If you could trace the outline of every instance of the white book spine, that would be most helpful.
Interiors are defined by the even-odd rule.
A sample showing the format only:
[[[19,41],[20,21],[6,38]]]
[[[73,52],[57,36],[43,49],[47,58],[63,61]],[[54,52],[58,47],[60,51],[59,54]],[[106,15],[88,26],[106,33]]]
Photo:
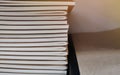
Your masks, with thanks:
[[[14,47],[16,46],[19,47],[17,46],[22,47],[28,46],[26,47],[33,46],[40,46],[38,47],[43,46],[63,46],[67,45],[67,42],[52,42],[48,43],[16,43],[18,44],[14,43],[0,43],[0,46],[7,46],[5,47],[9,46],[13,47],[12,46]]]
[[[8,64],[10,65],[6,64],[0,64],[0,67],[3,68],[8,68],[15,69],[13,68],[20,69],[28,69],[39,70],[37,69],[41,70],[43,69],[46,70],[66,70],[67,68],[67,66],[49,66],[35,65],[12,65]]]
[[[66,71],[62,71],[50,70],[23,70],[11,69],[0,69],[0,72],[5,72],[18,73],[33,73],[31,74],[35,73],[36,74],[41,73],[50,74],[48,73],[57,74],[66,74],[67,72]]]
[[[12,26],[0,25],[0,29],[27,29],[25,30],[30,29],[68,29],[69,25],[45,25],[41,26],[43,25],[39,26]]]
[[[56,56],[54,57],[59,56],[65,56],[69,54],[66,52],[6,52],[0,51],[0,55],[7,55],[5,56],[10,55],[14,55],[23,56],[21,55],[28,56]]]
[[[67,24],[67,21],[0,21],[0,24],[15,25],[32,25],[39,24],[37,25],[44,24]]]
[[[67,34],[46,34],[36,35],[38,34],[34,35],[7,35],[3,34],[5,35],[0,34],[0,38],[49,38],[62,37],[67,37]]]
[[[34,11],[38,10],[36,11],[40,10],[38,11],[43,10],[67,10],[68,8],[68,6],[43,6],[45,7],[40,6],[38,7],[0,7],[0,11]]]
[[[0,75],[67,75],[65,74],[32,74],[20,73],[0,73]]]
[[[33,61],[37,60],[41,61],[40,60],[46,61],[49,60],[53,61],[51,60],[57,60],[62,61],[63,59],[63,61],[68,59],[66,57],[52,56],[2,56],[4,55],[0,56],[0,59],[15,60],[33,60],[31,61],[35,60]]]
[[[4,10],[4,12],[2,11],[0,12],[0,16],[20,16],[24,17],[25,16],[30,16],[28,17],[33,16],[43,16],[41,15],[48,16],[54,16],[54,15],[58,16],[63,15],[67,15],[67,12],[65,11],[52,11],[48,10],[50,11],[28,11],[20,12],[16,11],[18,12],[14,11],[10,12],[9,10],[9,12],[5,12]]]
[[[34,31],[36,30],[23,31],[24,30],[20,31],[16,31],[12,30],[14,31],[9,30],[5,31],[6,30],[0,30],[0,34],[47,34],[51,33],[49,34],[56,33],[67,33],[69,31],[67,30],[38,30]]]
[[[31,52],[36,51],[40,51],[44,52],[42,51],[47,52],[48,50],[48,52],[52,51],[56,51],[54,52],[59,51],[65,51],[66,49],[66,47],[30,47],[24,48],[18,47],[20,48],[16,47],[11,47],[13,48],[9,47],[0,47],[0,51],[10,51],[8,52],[13,51],[19,52],[28,51],[33,51]]]
[[[67,65],[69,63],[66,61],[46,61],[48,62],[44,61],[22,61],[18,60],[20,61],[16,60],[2,60],[1,59],[0,64],[20,64],[33,65]]]
[[[4,20],[2,21],[6,20],[7,22],[7,20],[14,21],[20,21],[18,20],[26,21],[30,21],[28,20],[33,21],[39,20],[37,21],[46,20],[66,20],[68,18],[65,16],[44,16],[40,17],[36,16],[32,17],[34,16],[30,17],[12,17],[0,16],[0,20]]]
[[[13,1],[5,0],[1,0],[0,3],[2,3],[2,5],[75,5],[75,2],[71,2],[65,1],[67,2],[57,1],[46,1],[48,2],[44,1]]]
[[[0,39],[0,42],[5,42],[3,43],[7,42],[5,43],[10,42],[15,42],[13,43],[18,42],[22,42],[20,43],[25,42],[37,42],[35,43],[40,42],[50,42],[59,41],[57,42],[61,41],[65,41],[63,42],[67,41],[67,38],[48,38],[44,39],[46,38],[43,38],[39,39]]]

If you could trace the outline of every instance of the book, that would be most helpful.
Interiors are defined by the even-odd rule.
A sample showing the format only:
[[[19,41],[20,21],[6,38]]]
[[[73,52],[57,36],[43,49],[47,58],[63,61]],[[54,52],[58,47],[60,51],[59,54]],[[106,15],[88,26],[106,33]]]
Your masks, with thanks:
[[[48,61],[52,60],[51,61],[55,60],[58,61],[63,61],[68,59],[66,57],[54,56],[39,56],[41,55],[37,56],[12,56],[14,55],[10,56],[6,55],[7,56],[1,55],[3,56],[0,56],[1,61],[2,59],[7,60],[27,60],[36,61],[34,60],[41,61],[46,61],[50,60]]]
[[[65,74],[39,74],[41,73],[37,74],[32,74],[20,73],[2,73],[4,72],[0,73],[0,75],[67,75]]]
[[[3,21],[20,21],[18,20],[23,21],[34,21],[38,20],[36,21],[46,20],[50,21],[53,20],[57,21],[58,20],[66,20],[68,18],[65,16],[40,16],[42,17],[38,16],[34,16],[30,17],[31,16],[25,17],[18,17],[20,16],[16,17],[9,17],[11,16],[8,17],[4,16],[0,16],[0,20]]]
[[[54,24],[52,25],[57,24],[67,24],[67,21],[0,21],[0,24],[7,25],[34,25],[47,24]]]
[[[31,30],[35,29],[39,30],[38,29],[40,30],[41,28],[42,30],[45,29],[68,29],[69,27],[69,25],[45,25],[33,26],[35,25],[29,26],[12,26],[0,25],[0,29],[6,29],[4,30],[9,29],[14,29],[18,30],[19,29],[26,30],[33,29]]]
[[[57,52],[55,51],[59,52],[63,51],[61,52],[66,51],[67,48],[65,47],[33,47],[29,46],[31,47],[0,47],[0,51],[4,51],[13,52],[13,51],[20,52],[41,52],[39,51],[44,52],[42,51],[47,52],[55,52],[53,51]]]
[[[51,70],[25,70],[13,69],[2,69],[1,67],[0,72],[11,73],[26,73],[37,74],[41,73],[40,74],[42,73],[43,74],[66,74],[67,72],[68,71],[63,71]]]
[[[24,35],[25,34],[21,35],[18,34],[14,35],[10,35],[4,34],[0,34],[0,38],[14,38],[18,39],[16,38],[20,39],[24,38],[22,39],[29,38],[27,39],[32,38],[54,38],[67,37],[67,34],[40,34],[42,35],[36,34]]]
[[[32,47],[30,46],[35,47],[40,47],[43,46],[41,47],[46,46],[54,46],[52,47],[59,46],[63,46],[67,45],[67,42],[49,42],[45,43],[0,43],[0,48],[1,46],[4,47]]]
[[[12,31],[10,30],[0,30],[0,34],[49,34],[47,33],[51,34],[54,33],[52,34],[57,33],[67,33],[69,31],[67,30],[26,30],[22,31],[24,30],[18,30],[20,31],[16,30],[17,31],[13,30]]]
[[[38,10],[36,11],[47,10],[56,10],[54,11],[59,10],[67,10],[68,8],[68,6],[40,6],[38,7],[0,7],[0,11],[34,11]]]
[[[1,0],[0,3],[0,5],[5,6],[15,6],[13,7],[18,6],[46,6],[44,5],[49,6],[61,6],[66,5],[64,6],[68,6],[70,7],[66,10],[69,12],[70,12],[75,4],[76,3],[72,0],[37,0],[39,1],[33,0],[34,1],[30,0],[31,1],[26,0],[22,1],[22,0],[17,1],[19,0],[15,1],[17,0]]]
[[[68,55],[68,52],[64,51],[66,52],[34,52],[36,51],[32,52],[16,52],[14,51],[10,52],[0,51],[0,57],[1,55],[8,56],[6,55],[10,56],[14,55],[12,56],[56,56],[54,57],[60,56],[64,56]]]
[[[67,66],[57,66],[51,65],[53,66],[43,65],[45,66],[41,65],[20,65],[6,64],[0,64],[1,69],[2,68],[6,68],[17,69],[24,69],[37,70],[43,70],[41,69],[48,70],[66,70],[67,68]]]
[[[35,43],[46,42],[67,42],[68,38],[67,40],[67,36],[66,38],[45,38],[31,39],[7,39],[9,38],[5,39],[0,39],[0,42],[7,43],[11,43],[9,42],[16,43],[18,42],[19,43],[30,43],[28,42],[32,43],[31,42]]]
[[[31,1],[23,0],[25,1],[17,0],[1,0],[0,3],[2,3],[2,5],[6,4],[13,5],[76,5],[74,4],[76,3],[71,0],[50,0],[52,1],[48,0],[41,0],[37,1],[33,0],[35,1]]]
[[[25,17],[31,17],[35,16],[39,17],[44,16],[53,16],[57,15],[55,16],[65,15],[63,16],[67,15],[67,12],[65,11],[55,11],[57,10],[53,11],[48,10],[46,11],[28,11],[18,12],[14,11],[10,12],[11,11],[7,12],[3,11],[0,12],[0,16],[4,17],[5,16],[10,16],[8,17],[12,16],[13,18],[13,16],[18,17],[22,17],[20,16]]]
[[[69,63],[66,61],[34,61],[20,60],[2,60],[1,59],[0,64],[15,64],[15,65],[19,64],[24,65],[67,65]]]

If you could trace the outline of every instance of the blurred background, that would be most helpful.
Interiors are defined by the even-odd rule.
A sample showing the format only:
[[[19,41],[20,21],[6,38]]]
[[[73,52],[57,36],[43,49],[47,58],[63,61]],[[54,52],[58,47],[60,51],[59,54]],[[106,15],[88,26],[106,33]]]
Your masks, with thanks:
[[[98,32],[103,31],[112,30],[120,28],[120,0],[76,0],[76,5],[72,12],[71,13],[70,17],[69,15],[69,20],[71,27],[70,26],[70,31],[71,33],[86,32]]]
[[[76,5],[69,17],[70,29],[70,33],[72,33],[73,38],[76,51],[78,60],[79,66],[81,73],[81,75],[120,75],[120,0],[76,0]]]

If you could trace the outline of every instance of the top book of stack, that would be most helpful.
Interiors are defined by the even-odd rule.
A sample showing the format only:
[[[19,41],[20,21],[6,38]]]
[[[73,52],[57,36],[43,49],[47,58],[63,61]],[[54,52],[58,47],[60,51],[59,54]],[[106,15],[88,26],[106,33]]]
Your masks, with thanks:
[[[38,5],[42,5],[40,6],[44,5],[42,6],[46,5],[44,6],[48,5],[46,6],[52,6],[50,5],[55,6],[69,6],[68,11],[69,12],[70,12],[75,4],[76,3],[72,0],[0,0],[0,4],[1,4],[5,5],[3,4],[11,5],[33,5],[31,6]]]

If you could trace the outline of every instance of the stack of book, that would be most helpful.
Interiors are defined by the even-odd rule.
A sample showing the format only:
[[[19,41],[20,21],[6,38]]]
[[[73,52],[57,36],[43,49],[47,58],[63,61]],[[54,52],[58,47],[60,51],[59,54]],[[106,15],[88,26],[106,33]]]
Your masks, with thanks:
[[[67,35],[69,26],[67,20],[68,9],[75,4],[73,1],[67,0],[51,0],[28,1],[16,0],[18,1],[12,0],[0,0],[0,75],[66,75],[67,73],[67,63],[68,65],[67,59],[68,51],[67,49],[68,39]]]

